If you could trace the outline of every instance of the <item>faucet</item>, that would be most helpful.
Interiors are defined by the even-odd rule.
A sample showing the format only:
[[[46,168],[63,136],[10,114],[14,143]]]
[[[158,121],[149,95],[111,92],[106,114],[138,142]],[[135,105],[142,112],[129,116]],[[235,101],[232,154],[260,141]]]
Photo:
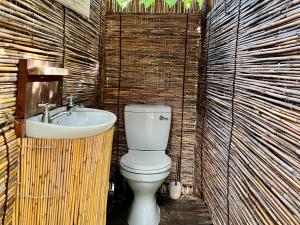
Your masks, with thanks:
[[[74,99],[78,98],[76,97],[78,96],[69,95],[71,96],[67,96],[66,99],[67,100],[69,101],[67,107],[67,111],[69,111],[73,108],[77,106],[74,104]]]
[[[78,98],[76,97],[78,96],[69,95],[71,96],[67,96],[66,99],[67,100],[69,101],[67,107],[67,111],[72,111],[70,110],[76,107],[78,107],[82,108],[85,106],[81,104],[82,105],[75,105],[74,103],[74,99]]]
[[[57,105],[53,104],[46,103],[44,104],[38,104],[38,107],[44,107],[44,110],[43,115],[41,121],[45,123],[51,123],[54,119],[59,117],[63,115],[69,115],[67,116],[71,115],[71,112],[69,111],[63,111],[56,114],[52,116],[50,114],[50,108],[52,108],[56,106]]]
[[[55,119],[61,116],[66,115],[70,116],[71,114],[71,112],[69,111],[64,111],[60,112],[54,115],[50,118],[50,123]]]

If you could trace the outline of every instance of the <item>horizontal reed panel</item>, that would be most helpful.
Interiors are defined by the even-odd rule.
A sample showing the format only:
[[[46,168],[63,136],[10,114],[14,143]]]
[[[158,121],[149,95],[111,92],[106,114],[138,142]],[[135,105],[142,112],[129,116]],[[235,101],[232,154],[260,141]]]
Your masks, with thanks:
[[[112,157],[111,174],[110,176],[113,180],[118,171],[119,155],[118,153],[119,131],[120,122],[119,117],[120,114],[119,109],[119,100],[120,70],[120,16],[118,15],[111,16],[107,15],[105,22],[105,76],[103,97],[104,101],[104,108],[109,110],[117,115],[117,121],[115,125],[116,131],[114,137],[113,144]]]
[[[64,96],[69,95],[78,95],[76,101],[82,103],[86,106],[96,106],[98,101],[99,83],[99,78],[101,69],[99,67],[103,60],[103,54],[100,49],[101,38],[98,32],[103,31],[104,23],[101,23],[101,13],[103,13],[103,1],[99,0],[91,0],[91,12],[90,19],[88,20],[82,18],[78,18],[78,15],[71,10],[66,9],[65,24],[65,53],[64,62],[65,66],[71,70],[72,76],[64,78],[64,89],[63,87]]]
[[[13,117],[9,119],[8,115],[14,115],[16,102],[16,85],[18,69],[17,65],[20,58],[28,58],[39,59],[57,62],[61,62],[63,54],[63,13],[62,6],[56,3],[44,2],[20,1],[2,1],[0,5],[0,42],[0,96],[1,100],[0,105],[0,126],[4,133],[0,138],[3,141],[0,141],[1,169],[0,177],[1,183],[0,199],[1,215],[0,221],[4,224],[12,224],[14,219],[15,200],[17,196],[16,188],[19,150],[13,125],[4,125],[8,122],[13,123]]]
[[[32,225],[37,224],[78,224],[91,225],[98,224],[105,225],[106,215],[106,204],[108,191],[110,163],[112,145],[113,129],[107,132],[98,136],[71,140],[61,140],[25,138],[20,139],[21,151],[18,196],[17,201],[18,219],[15,224],[28,224]]]
[[[18,69],[17,65],[20,58],[28,58],[44,60],[62,63],[65,62],[65,67],[71,68],[71,78],[65,81],[65,94],[79,94],[79,101],[83,102],[87,105],[95,105],[95,99],[99,92],[97,78],[100,70],[103,66],[103,53],[97,53],[101,50],[99,37],[102,33],[104,28],[104,1],[92,1],[91,19],[88,21],[69,11],[64,9],[61,4],[51,1],[1,1],[0,6],[0,75],[0,125],[3,130],[11,135],[14,131],[12,125],[13,117],[9,115],[14,115],[16,102],[16,86]],[[16,141],[14,134],[7,141],[0,144],[0,152],[4,165],[0,178],[4,186],[0,195],[0,212],[5,211],[1,216],[5,215],[5,220],[2,224],[11,224],[14,205],[16,182],[16,172],[17,163],[16,156],[19,152],[18,148],[13,147]],[[80,40],[76,34],[80,33]],[[85,35],[85,41],[82,35]]]
[[[181,175],[183,184],[191,188],[193,184],[194,150],[195,138],[194,138],[196,119],[196,102],[197,90],[199,49],[200,33],[198,28],[200,23],[198,15],[189,15],[191,22],[187,29],[187,15],[144,15],[122,14],[120,15],[108,15],[106,27],[106,78],[104,90],[104,106],[108,109],[118,113],[118,119],[117,125],[118,139],[113,146],[114,172],[118,167],[117,163],[120,159],[128,150],[126,143],[124,124],[124,107],[128,104],[166,104],[172,106],[172,124],[169,142],[168,151],[172,159],[173,163],[169,180],[175,179],[176,161],[177,154],[180,154],[182,147],[182,167],[189,168],[181,171]],[[183,87],[183,80],[185,76],[188,76],[185,89]],[[183,142],[181,131],[188,132]],[[186,43],[186,32],[188,31],[189,40]],[[184,130],[181,129],[183,124]]]
[[[200,25],[200,21],[199,17],[195,16],[189,16],[187,23],[186,45],[185,54],[185,70],[183,97],[182,123],[181,125],[182,129],[181,140],[182,147],[181,154],[181,181],[184,181],[185,185],[194,188],[196,178],[194,173],[195,169],[195,135],[197,115],[197,103],[198,81],[199,72],[198,70],[199,60],[201,53],[200,45],[201,41]]]

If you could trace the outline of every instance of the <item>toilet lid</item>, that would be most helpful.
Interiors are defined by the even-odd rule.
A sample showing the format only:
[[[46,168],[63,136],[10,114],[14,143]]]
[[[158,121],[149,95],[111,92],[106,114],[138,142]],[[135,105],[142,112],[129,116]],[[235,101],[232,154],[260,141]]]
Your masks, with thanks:
[[[152,174],[164,172],[170,169],[171,165],[171,161],[170,157],[161,152],[145,151],[130,151],[121,158],[120,162],[120,166],[124,169],[130,172],[137,173],[148,174]]]

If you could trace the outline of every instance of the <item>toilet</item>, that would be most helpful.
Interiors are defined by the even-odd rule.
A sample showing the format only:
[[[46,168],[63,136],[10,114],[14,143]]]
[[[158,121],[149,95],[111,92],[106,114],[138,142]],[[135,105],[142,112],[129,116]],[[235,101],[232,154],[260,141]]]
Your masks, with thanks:
[[[170,172],[171,164],[171,158],[164,153],[167,147],[170,129],[171,119],[171,107],[163,105],[127,105],[125,108],[125,125],[126,137],[128,149],[128,153],[123,156],[120,161],[120,169],[121,173],[134,193],[134,199],[131,206],[128,218],[128,225],[158,225],[160,221],[160,209],[156,202],[156,192]]]

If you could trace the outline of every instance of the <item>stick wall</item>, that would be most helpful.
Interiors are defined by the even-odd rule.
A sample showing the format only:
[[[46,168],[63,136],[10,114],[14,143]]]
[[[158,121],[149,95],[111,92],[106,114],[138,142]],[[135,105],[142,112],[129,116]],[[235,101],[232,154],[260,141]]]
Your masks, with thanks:
[[[104,87],[104,107],[114,112],[118,118],[113,151],[113,158],[112,173],[117,172],[120,158],[128,151],[126,141],[124,123],[124,106],[128,104],[164,104],[172,106],[172,124],[169,142],[168,150],[173,162],[170,179],[175,179],[176,157],[177,153],[181,156],[180,179],[187,188],[186,192],[191,192],[194,181],[194,159],[195,137],[197,90],[199,49],[200,36],[199,15],[171,15],[147,14],[143,15],[131,14],[107,15],[106,22],[106,42],[105,46],[106,60],[106,79]]]
[[[300,94],[300,50],[299,34],[300,26],[300,1],[284,1],[230,0],[228,1],[216,1],[216,5],[207,17],[206,26],[206,39],[204,45],[204,66],[202,71],[207,80],[204,86],[206,97],[204,112],[199,106],[199,118],[205,118],[197,124],[198,147],[196,156],[201,159],[197,170],[203,177],[198,183],[198,189],[203,192],[212,212],[214,223],[222,225],[227,224],[288,224],[295,225],[300,224],[300,106],[299,98]]]
[[[0,138],[0,224],[10,224],[12,219],[13,206],[16,198],[16,190],[18,162],[19,151],[13,126],[13,116],[15,112],[16,98],[16,86],[18,69],[17,64],[19,59],[24,58],[31,58],[63,63],[65,67],[71,70],[71,75],[64,80],[64,86],[63,95],[72,94],[80,97],[76,100],[88,106],[94,106],[97,104],[99,84],[98,86],[99,74],[103,66],[103,51],[100,50],[103,45],[102,36],[104,29],[104,14],[105,8],[102,0],[91,0],[91,19],[87,20],[80,17],[70,10],[65,8],[55,1],[5,0],[0,2],[0,129],[1,133]]]

